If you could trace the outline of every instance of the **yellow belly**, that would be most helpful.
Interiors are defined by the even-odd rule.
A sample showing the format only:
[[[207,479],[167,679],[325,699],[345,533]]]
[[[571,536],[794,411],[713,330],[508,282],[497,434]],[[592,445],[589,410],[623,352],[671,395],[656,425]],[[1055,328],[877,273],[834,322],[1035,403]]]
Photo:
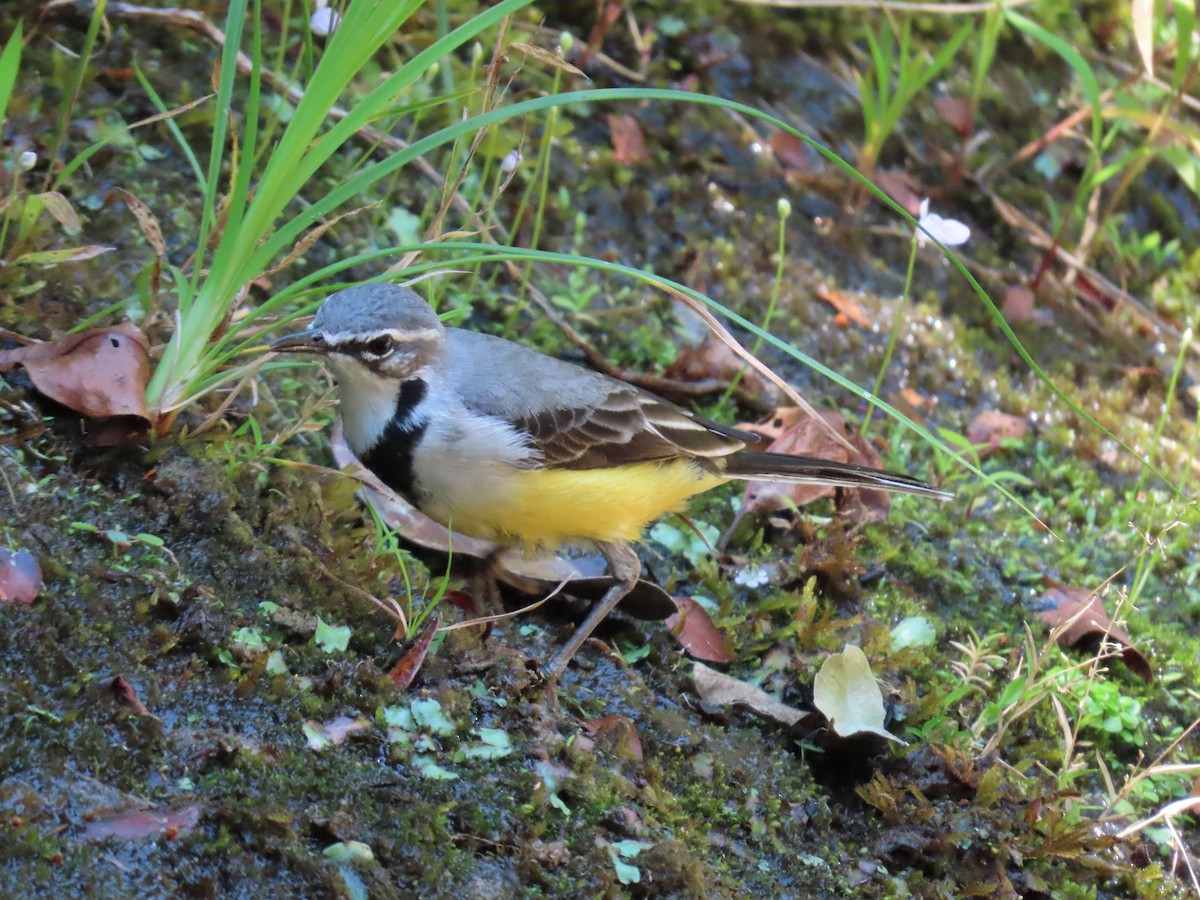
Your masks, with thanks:
[[[490,497],[478,497],[469,509],[459,509],[448,524],[457,532],[504,543],[516,543],[551,547],[573,541],[637,541],[648,524],[668,512],[681,511],[689,498],[727,481],[725,477],[708,473],[689,461],[641,463],[607,469],[581,470],[513,470],[505,490]]]

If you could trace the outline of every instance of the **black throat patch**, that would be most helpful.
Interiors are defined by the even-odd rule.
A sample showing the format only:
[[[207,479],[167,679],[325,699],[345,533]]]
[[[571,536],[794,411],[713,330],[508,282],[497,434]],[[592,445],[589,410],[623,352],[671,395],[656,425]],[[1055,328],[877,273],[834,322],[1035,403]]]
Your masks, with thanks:
[[[415,409],[426,395],[428,386],[419,378],[402,383],[393,417],[377,442],[361,459],[362,463],[390,488],[418,508],[421,499],[417,494],[413,464],[413,454],[428,425],[428,419],[414,417]]]

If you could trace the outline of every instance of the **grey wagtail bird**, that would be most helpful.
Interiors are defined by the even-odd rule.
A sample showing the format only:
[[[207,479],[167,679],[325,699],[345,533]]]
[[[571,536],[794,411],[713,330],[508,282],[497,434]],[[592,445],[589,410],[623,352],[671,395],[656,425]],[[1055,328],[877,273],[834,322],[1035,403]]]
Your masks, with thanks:
[[[614,582],[544,671],[552,684],[596,627],[637,583],[642,564],[631,546],[656,517],[683,509],[688,498],[732,480],[762,480],[898,491],[943,498],[949,496],[907,475],[814,458],[754,451],[760,436],[709,421],[627,383],[547,356],[509,340],[444,326],[430,305],[413,291],[385,282],[346,288],[326,298],[308,329],[276,340],[270,348],[277,352],[307,352],[323,356],[336,377],[346,441],[365,466],[420,511],[454,531],[506,546],[551,548],[566,543],[594,545],[607,561]]]

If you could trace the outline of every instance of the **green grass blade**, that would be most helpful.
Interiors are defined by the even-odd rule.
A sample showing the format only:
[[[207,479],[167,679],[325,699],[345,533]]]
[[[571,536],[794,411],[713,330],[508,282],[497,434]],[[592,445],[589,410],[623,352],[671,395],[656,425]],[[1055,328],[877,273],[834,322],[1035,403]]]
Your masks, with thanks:
[[[1091,124],[1093,154],[1097,153],[1101,143],[1103,127],[1103,114],[1100,97],[1100,88],[1093,69],[1079,51],[1066,41],[1038,24],[1010,8],[1005,13],[1007,20],[1026,34],[1047,46],[1062,58],[1079,77],[1082,83],[1085,97],[1092,111]]]
[[[49,174],[53,172],[65,141],[70,117],[84,80],[89,62],[97,40],[100,27],[104,19],[107,0],[97,0],[94,7],[76,69],[70,86],[61,106],[60,115],[49,157]],[[51,183],[52,178],[47,177],[47,186]]]
[[[204,180],[205,188],[195,262],[191,285],[194,292],[198,286],[204,266],[204,257],[214,223],[222,164],[225,157],[225,142],[232,105],[232,97],[237,75],[237,58],[241,43],[242,29],[247,13],[247,0],[231,0],[226,20],[225,34],[226,38],[222,54],[207,175]],[[155,378],[164,367],[160,365],[155,373]]]
[[[202,196],[207,195],[208,181],[200,164],[193,150],[173,117],[167,117],[162,122],[174,139],[193,171]],[[135,76],[147,94],[152,103],[161,115],[170,111],[139,65],[135,62],[133,68]]]
[[[16,27],[0,56],[0,124],[5,120],[8,104],[18,73],[22,47],[22,22],[18,20]]]

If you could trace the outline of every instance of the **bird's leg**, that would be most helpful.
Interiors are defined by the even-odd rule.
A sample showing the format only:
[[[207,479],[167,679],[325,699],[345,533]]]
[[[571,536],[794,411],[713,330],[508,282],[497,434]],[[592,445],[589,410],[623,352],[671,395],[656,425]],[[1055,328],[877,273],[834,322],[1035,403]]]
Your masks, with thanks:
[[[543,675],[550,684],[556,682],[581,646],[613,609],[635,586],[641,573],[641,561],[630,545],[622,542],[597,542],[596,546],[604,557],[614,582],[598,603],[594,605],[588,615],[554,657]]]
[[[467,580],[466,586],[471,602],[471,615],[478,617],[502,611],[503,607],[496,572],[499,566],[498,559],[502,551],[498,548],[480,561]]]

